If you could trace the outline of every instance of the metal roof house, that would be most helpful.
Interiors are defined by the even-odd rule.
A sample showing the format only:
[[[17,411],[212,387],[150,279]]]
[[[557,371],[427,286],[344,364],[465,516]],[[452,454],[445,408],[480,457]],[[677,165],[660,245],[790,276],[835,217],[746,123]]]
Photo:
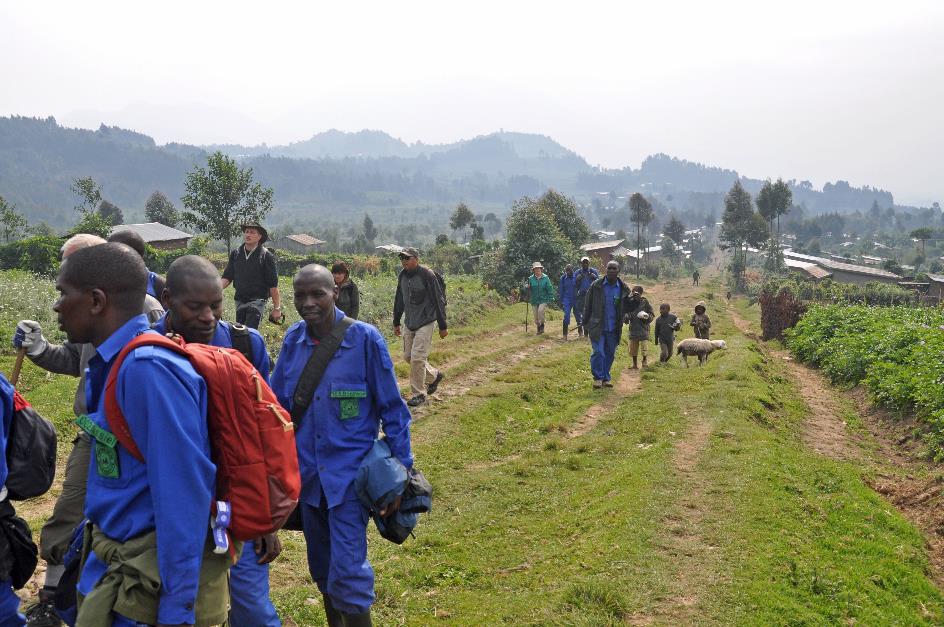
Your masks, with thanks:
[[[818,282],[826,278],[831,278],[832,274],[814,263],[787,258],[784,258],[784,264],[791,272],[805,278]]]
[[[604,264],[616,258],[625,254],[622,249],[623,239],[587,243],[580,246],[580,250],[588,256],[600,258]]]
[[[307,253],[315,251],[318,247],[326,242],[316,238],[308,234],[293,234],[284,236],[277,239],[274,247],[300,253]]]
[[[134,232],[141,236],[144,241],[155,249],[168,250],[186,248],[193,235],[157,222],[151,223],[115,225],[110,232],[129,231]]]
[[[896,285],[903,278],[896,274],[878,268],[839,262],[826,258],[796,253],[790,250],[783,250],[784,259],[792,259],[798,261],[811,263],[831,272],[833,281],[863,285],[870,282],[877,282]]]
[[[929,286],[927,294],[929,297],[936,298],[936,303],[944,303],[944,275],[934,274],[928,274]]]

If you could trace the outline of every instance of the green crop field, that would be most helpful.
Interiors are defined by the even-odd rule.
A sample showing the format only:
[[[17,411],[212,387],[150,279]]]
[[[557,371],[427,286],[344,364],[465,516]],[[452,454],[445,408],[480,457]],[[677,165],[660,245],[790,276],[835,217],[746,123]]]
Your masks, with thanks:
[[[728,307],[708,298],[715,337],[726,339],[729,349],[715,353],[704,367],[684,368],[678,360],[637,373],[626,369],[625,340],[617,355],[617,388],[591,390],[587,342],[559,340],[560,312],[550,313],[547,336],[524,335],[524,305],[504,306],[469,279],[450,279],[450,337],[434,343],[433,362],[442,365],[447,378],[432,402],[414,412],[413,437],[416,461],[435,487],[434,510],[420,521],[415,538],[397,547],[370,531],[370,557],[377,574],[376,624],[523,625],[705,624],[710,625],[941,624],[944,620],[944,598],[933,580],[925,537],[867,484],[875,468],[861,459],[838,461],[811,450],[803,436],[810,410],[784,363],[734,326],[733,312],[749,317],[741,302]],[[272,595],[287,625],[324,625],[320,596],[308,578],[302,535],[283,531],[286,550],[272,568]],[[48,375],[30,365],[25,372],[24,391],[69,436],[73,379]],[[40,304],[21,310],[16,300],[21,292],[53,297],[48,280],[6,273],[0,276],[0,335],[5,343],[23,310],[54,326]],[[645,285],[654,305],[667,300],[685,321],[695,301],[724,292],[706,279],[707,287],[689,288],[686,283]],[[392,277],[363,281],[366,311],[388,331]],[[35,529],[48,514],[52,495],[24,505]],[[281,329],[263,325],[273,353]],[[405,373],[396,339],[390,345],[401,376]],[[8,373],[12,358],[8,350],[0,359],[0,366]]]

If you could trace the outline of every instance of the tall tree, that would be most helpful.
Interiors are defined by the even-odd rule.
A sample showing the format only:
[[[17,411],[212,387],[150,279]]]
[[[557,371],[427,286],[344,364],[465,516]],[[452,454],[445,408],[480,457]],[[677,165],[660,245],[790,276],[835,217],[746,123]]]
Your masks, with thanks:
[[[74,179],[70,190],[79,197],[80,203],[74,208],[84,215],[94,212],[97,208],[102,200],[101,186],[96,181],[91,176],[87,177]]]
[[[149,222],[155,222],[163,224],[170,227],[176,227],[179,222],[179,216],[177,210],[168,198],[161,191],[154,191],[148,199],[145,205],[145,219]]]
[[[933,229],[926,227],[922,227],[917,229],[911,230],[910,237],[919,241],[921,246],[921,256],[925,256],[925,242],[933,237]]]
[[[450,218],[450,227],[455,231],[462,231],[464,242],[467,238],[465,230],[474,220],[474,214],[464,202],[459,202],[456,207]]]
[[[26,218],[16,210],[15,204],[9,203],[0,195],[0,230],[3,233],[4,241],[9,242],[27,229],[28,224]]]
[[[119,207],[107,200],[102,200],[99,204],[97,211],[99,215],[113,225],[122,224],[124,223],[123,213]]]
[[[581,216],[578,207],[574,201],[550,188],[546,193],[537,199],[537,203],[546,208],[551,212],[558,227],[561,231],[571,242],[575,248],[590,241],[592,236],[592,232],[586,222]]]
[[[378,231],[369,215],[365,213],[363,224],[363,232],[364,238],[369,248],[372,248],[378,235]]]
[[[677,217],[673,215],[663,230],[665,235],[669,238],[671,238],[676,245],[682,245],[684,238],[686,229],[684,224]]]
[[[186,210],[181,217],[183,222],[215,238],[224,240],[229,251],[233,236],[240,232],[240,224],[253,221],[261,221],[272,208],[273,190],[253,181],[252,168],[239,168],[234,160],[218,151],[209,157],[206,169],[196,165],[185,179],[185,194],[181,200]]]
[[[763,242],[769,237],[769,230],[763,217],[754,212],[752,200],[750,194],[746,191],[738,179],[725,197],[725,209],[722,218],[722,227],[719,237],[722,249],[733,249],[734,255],[731,266],[731,271],[735,281],[735,289],[741,289],[744,270],[746,269],[746,247],[751,246],[762,246]]]
[[[642,255],[642,229],[652,221],[653,215],[651,203],[640,193],[636,192],[629,198],[630,219],[636,226],[637,233],[636,244],[636,256],[635,263],[636,277],[638,280],[640,273],[640,259]]]

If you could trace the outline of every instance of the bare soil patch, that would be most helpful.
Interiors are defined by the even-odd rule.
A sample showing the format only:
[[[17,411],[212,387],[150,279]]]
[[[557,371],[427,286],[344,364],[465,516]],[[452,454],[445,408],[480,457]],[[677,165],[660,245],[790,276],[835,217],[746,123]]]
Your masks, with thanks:
[[[614,408],[621,400],[641,389],[641,370],[624,369],[618,376],[613,388],[603,400],[591,406],[566,434],[564,438],[569,439],[585,435],[591,431],[598,423],[601,417]]]

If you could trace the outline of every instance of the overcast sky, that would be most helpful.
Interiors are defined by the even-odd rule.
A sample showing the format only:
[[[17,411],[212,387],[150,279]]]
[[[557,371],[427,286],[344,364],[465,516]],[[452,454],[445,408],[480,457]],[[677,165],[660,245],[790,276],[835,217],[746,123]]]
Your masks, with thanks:
[[[941,149],[944,138],[944,2],[792,2],[788,3],[742,2],[454,2],[268,2],[220,1],[8,2],[0,6],[0,115],[52,116],[69,126],[121,125],[150,134],[159,142],[273,144],[301,140],[326,129],[381,129],[406,141],[447,142],[503,129],[547,134],[597,165],[637,167],[646,155],[658,152],[734,169],[747,176],[808,179],[818,186],[840,178],[889,189],[900,203],[944,202]]]

